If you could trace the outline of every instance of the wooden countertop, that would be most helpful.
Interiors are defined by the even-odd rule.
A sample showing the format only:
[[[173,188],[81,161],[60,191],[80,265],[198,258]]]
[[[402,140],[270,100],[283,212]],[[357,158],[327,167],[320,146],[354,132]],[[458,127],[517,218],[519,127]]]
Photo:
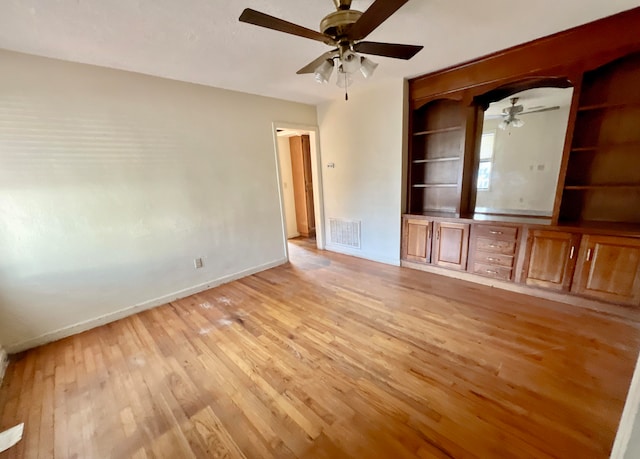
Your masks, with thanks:
[[[451,221],[467,223],[484,223],[488,224],[495,223],[503,224],[524,225],[530,227],[553,229],[564,231],[597,234],[603,234],[622,235],[632,237],[640,237],[640,223],[626,223],[594,221],[572,222],[561,222],[556,225],[552,225],[551,219],[547,217],[535,217],[511,215],[473,214],[465,216],[456,216],[455,214],[442,212],[426,212],[417,214],[404,214],[404,216],[432,218],[444,221]]]

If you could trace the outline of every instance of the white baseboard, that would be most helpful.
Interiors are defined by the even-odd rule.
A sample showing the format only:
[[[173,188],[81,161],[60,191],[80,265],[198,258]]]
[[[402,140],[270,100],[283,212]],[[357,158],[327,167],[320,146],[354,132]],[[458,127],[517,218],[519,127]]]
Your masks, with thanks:
[[[357,249],[353,249],[339,245],[328,243],[325,246],[325,250],[339,253],[356,257],[366,259],[372,261],[396,266],[400,266],[400,261],[399,254],[397,258],[393,258],[383,257],[372,255]]]
[[[7,353],[11,354],[16,353],[86,331],[99,326],[104,325],[137,313],[146,310],[168,303],[241,278],[278,266],[287,262],[286,257],[231,274],[149,300],[94,318],[74,324],[13,344],[7,345]]]
[[[0,345],[0,386],[1,386],[5,373],[6,369],[8,365],[8,356],[6,351]]]

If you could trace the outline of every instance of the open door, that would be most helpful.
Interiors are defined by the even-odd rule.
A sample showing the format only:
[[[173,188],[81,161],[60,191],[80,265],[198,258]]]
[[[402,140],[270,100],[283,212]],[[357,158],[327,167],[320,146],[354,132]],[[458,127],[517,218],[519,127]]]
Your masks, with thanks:
[[[289,137],[293,181],[293,186],[297,229],[299,234],[305,237],[315,237],[315,222],[312,175],[310,147],[310,136],[306,135],[295,136]]]

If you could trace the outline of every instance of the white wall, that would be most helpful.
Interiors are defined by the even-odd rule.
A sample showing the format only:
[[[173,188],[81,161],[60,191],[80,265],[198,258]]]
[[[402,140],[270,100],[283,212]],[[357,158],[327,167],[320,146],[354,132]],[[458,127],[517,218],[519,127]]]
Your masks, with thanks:
[[[361,250],[343,247],[333,244],[328,233],[326,248],[386,263],[399,264],[402,185],[403,124],[404,81],[400,79],[376,81],[374,76],[372,81],[360,82],[350,90],[349,101],[340,100],[318,105],[318,117],[322,155],[322,169],[324,196],[325,224],[328,229],[328,218],[341,218],[361,221]],[[336,168],[327,168],[328,163],[334,163]]]
[[[277,140],[282,186],[284,205],[284,211],[286,218],[286,228],[287,238],[299,237],[299,233],[297,229],[295,209],[295,202],[293,186],[293,179],[289,137],[285,136],[279,136]]]
[[[478,190],[476,206],[497,210],[516,211],[527,213],[551,215],[553,208],[569,112],[569,107],[563,107],[557,110],[523,115],[524,126],[517,128],[497,129],[500,120],[487,120],[483,127],[483,132],[495,132],[494,158],[491,177],[491,185],[489,190]]]
[[[629,390],[612,450],[611,458],[618,459],[636,459],[640,457],[640,356],[639,356],[630,385]]]
[[[123,72],[0,51],[0,337],[10,353],[134,312],[125,308],[153,306],[219,282],[283,262],[285,257],[275,159],[272,123],[277,120],[316,125],[316,107]],[[192,259],[202,256],[205,268],[195,271]]]
[[[0,386],[1,386],[3,378],[4,378],[5,372],[8,365],[7,354],[3,347],[1,345],[0,347]]]

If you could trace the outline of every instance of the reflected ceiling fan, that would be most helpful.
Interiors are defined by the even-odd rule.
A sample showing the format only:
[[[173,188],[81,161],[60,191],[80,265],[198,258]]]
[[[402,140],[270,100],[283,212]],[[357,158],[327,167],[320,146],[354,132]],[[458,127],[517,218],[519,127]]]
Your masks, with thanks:
[[[360,71],[365,78],[370,78],[378,64],[359,54],[368,54],[408,60],[421,50],[423,46],[365,41],[361,41],[409,0],[377,0],[364,12],[350,9],[352,0],[333,0],[337,10],[329,14],[321,20],[319,32],[307,28],[248,8],[243,11],[239,21],[322,42],[334,48],[319,57],[298,71],[297,74],[313,73],[317,81],[323,83],[328,82],[335,66],[338,74],[337,85],[346,89],[352,82],[352,75]]]
[[[503,109],[503,119],[498,126],[501,129],[505,130],[508,126],[517,127],[515,128],[524,126],[524,121],[516,117],[516,115],[522,116],[524,115],[549,111],[556,110],[560,108],[559,106],[547,107],[535,107],[525,112],[523,105],[516,105],[519,99],[517,96],[510,99],[511,103],[511,106]]]

